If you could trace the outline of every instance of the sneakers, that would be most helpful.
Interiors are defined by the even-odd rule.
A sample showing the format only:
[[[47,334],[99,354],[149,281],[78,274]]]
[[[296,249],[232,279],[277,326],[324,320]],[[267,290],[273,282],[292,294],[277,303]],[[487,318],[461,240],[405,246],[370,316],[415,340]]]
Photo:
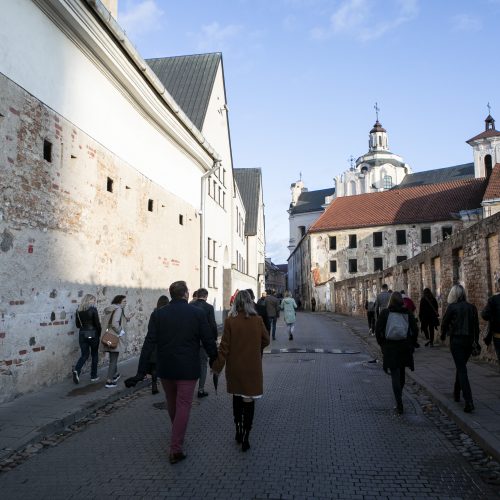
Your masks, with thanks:
[[[98,376],[95,377],[90,379],[91,382],[95,382],[99,381],[100,377]]]
[[[121,376],[118,372],[113,378],[112,380],[115,384],[116,386],[116,382],[120,379]]]
[[[186,459],[187,455],[182,452],[177,452],[179,453],[171,453],[169,456],[169,460],[170,464],[175,464],[182,460]]]
[[[197,396],[198,398],[202,398],[208,396],[208,393],[204,390],[200,391],[198,391],[198,395]]]
[[[108,380],[105,385],[106,388],[116,388],[117,386],[117,382],[113,381],[110,381]]]
[[[79,384],[79,375],[77,371],[78,370],[73,370],[72,375],[73,381],[75,384]]]

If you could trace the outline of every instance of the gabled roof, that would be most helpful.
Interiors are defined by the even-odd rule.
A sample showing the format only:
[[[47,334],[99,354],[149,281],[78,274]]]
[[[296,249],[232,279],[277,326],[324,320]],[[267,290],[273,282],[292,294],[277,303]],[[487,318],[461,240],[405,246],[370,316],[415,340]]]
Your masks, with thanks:
[[[177,103],[197,128],[202,131],[203,126],[218,67],[222,57],[221,53],[208,53],[210,54],[193,55],[147,59],[148,64]]]
[[[488,185],[485,192],[483,197],[483,201],[498,199],[500,198],[500,163],[497,163],[493,169],[488,181]]]
[[[418,186],[382,192],[363,194],[336,198],[314,224],[310,227],[309,232],[315,232],[377,226],[444,221],[454,219],[454,215],[463,210],[473,210],[481,207],[481,203],[488,181],[483,179],[468,179],[429,185]]]
[[[392,189],[399,189],[421,185],[434,184],[470,178],[474,178],[474,163],[468,163],[450,167],[419,172],[406,175],[401,183]]]
[[[252,236],[257,234],[257,229],[259,209],[259,193],[261,189],[261,168],[251,168],[245,169],[241,168],[233,169],[235,179],[242,198],[246,213],[245,228],[245,236]]]
[[[326,204],[325,203],[325,197],[333,195],[335,191],[335,188],[330,188],[326,189],[312,191],[303,191],[300,195],[295,206],[290,206],[290,214],[294,214],[314,212],[318,212],[323,211],[322,205]]]

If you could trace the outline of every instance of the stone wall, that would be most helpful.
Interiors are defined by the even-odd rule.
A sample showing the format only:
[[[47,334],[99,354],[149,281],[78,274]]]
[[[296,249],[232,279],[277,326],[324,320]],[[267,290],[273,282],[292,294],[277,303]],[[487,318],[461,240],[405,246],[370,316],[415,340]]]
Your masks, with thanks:
[[[384,282],[393,290],[405,290],[418,307],[423,288],[428,287],[435,293],[442,316],[446,308],[446,297],[453,284],[460,283],[466,288],[469,301],[476,305],[479,311],[485,306],[488,297],[493,293],[497,293],[496,280],[500,275],[500,250],[499,245],[500,223],[500,214],[496,214],[452,235],[450,239],[443,241],[411,259],[380,272],[336,282],[332,288],[332,307],[335,312],[353,315],[366,315],[364,305],[369,293],[377,293]],[[483,348],[483,356],[491,358],[491,353],[486,353]],[[481,320],[481,327],[486,326]]]

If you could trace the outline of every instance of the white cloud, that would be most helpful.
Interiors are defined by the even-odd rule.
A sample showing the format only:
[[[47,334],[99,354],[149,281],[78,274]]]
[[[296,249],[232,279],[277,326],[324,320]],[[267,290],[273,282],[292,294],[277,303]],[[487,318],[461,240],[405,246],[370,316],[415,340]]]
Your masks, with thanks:
[[[361,41],[367,41],[379,38],[388,32],[413,19],[418,15],[418,0],[387,0],[383,4],[384,8],[381,8],[382,3],[376,0],[345,0],[331,16],[329,25],[325,27],[316,27],[311,32],[312,37],[318,39],[325,39],[340,35],[352,37]]]
[[[482,29],[482,22],[480,18],[467,14],[459,14],[454,16],[451,20],[452,24],[452,28],[454,31],[469,32],[476,32]]]
[[[130,38],[136,38],[146,33],[157,30],[161,27],[161,21],[164,13],[157,4],[156,0],[148,0],[134,1],[128,0],[125,4],[125,8],[119,11],[118,21]]]
[[[242,32],[243,28],[241,25],[230,24],[225,26],[220,25],[218,22],[212,22],[211,24],[202,26],[201,32],[195,34],[191,33],[189,34],[197,39],[196,45],[198,50],[203,51],[222,51],[228,46],[228,42],[234,39]]]

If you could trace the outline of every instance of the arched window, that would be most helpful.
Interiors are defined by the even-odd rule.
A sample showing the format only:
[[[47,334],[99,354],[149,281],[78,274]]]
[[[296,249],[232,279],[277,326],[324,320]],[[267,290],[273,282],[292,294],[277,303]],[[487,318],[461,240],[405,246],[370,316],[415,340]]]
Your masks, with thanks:
[[[385,175],[383,178],[383,187],[384,189],[388,189],[392,188],[392,177],[388,175]]]
[[[382,138],[380,135],[378,138],[379,146],[382,146]]]
[[[485,169],[485,173],[486,177],[489,177],[491,175],[492,169],[492,158],[490,154],[489,154],[485,156],[484,161]]]
[[[350,181],[349,185],[350,187],[350,195],[356,195],[356,185],[355,181]]]

